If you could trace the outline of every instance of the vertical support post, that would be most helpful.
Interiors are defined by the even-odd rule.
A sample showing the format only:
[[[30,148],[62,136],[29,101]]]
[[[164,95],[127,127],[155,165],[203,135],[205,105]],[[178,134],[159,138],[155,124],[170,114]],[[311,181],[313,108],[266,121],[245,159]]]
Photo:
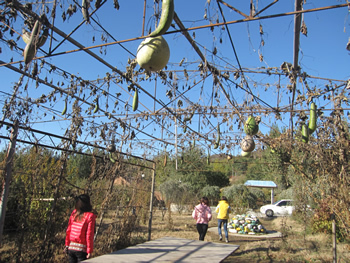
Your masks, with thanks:
[[[271,204],[275,203],[274,202],[274,188],[271,188]]]
[[[336,243],[337,241],[336,238],[336,224],[335,215],[333,214],[331,215],[332,223],[332,242],[333,248],[332,246],[333,250],[333,263],[337,263],[337,252],[336,245],[337,247]]]
[[[146,6],[146,0],[144,0],[144,6],[143,15],[142,30],[142,36],[144,36],[145,24],[145,20]]]
[[[16,143],[18,132],[18,127],[19,123],[18,120],[16,120],[13,127],[11,132],[10,141],[6,158],[4,182],[3,181],[2,192],[0,202],[0,248],[2,245],[2,241],[4,225],[5,221],[6,209],[8,198],[12,173],[13,159],[15,151]]]
[[[293,46],[294,50],[293,59],[293,69],[296,70],[297,70],[298,66],[298,60],[299,50],[300,40],[301,22],[302,14],[299,13],[294,15],[294,42]],[[302,0],[295,0],[295,11],[301,11],[303,2]]]
[[[178,156],[177,141],[178,138],[177,133],[177,119],[178,118],[174,117],[175,121],[175,169],[178,170]]]
[[[151,192],[150,205],[149,217],[148,234],[148,241],[152,240],[151,239],[151,231],[152,225],[153,207],[154,192],[155,182],[155,163],[153,163],[152,178]]]
[[[177,104],[178,100],[175,100],[174,103],[175,114],[174,118],[175,126],[175,169],[177,172],[178,168],[178,147],[177,143],[178,137],[177,130],[178,126],[177,115]],[[174,84],[174,94],[176,94],[176,88]],[[185,122],[184,124],[186,125]]]
[[[294,17],[294,37],[293,50],[294,48],[293,57],[293,68],[292,72],[294,80],[293,81],[293,88],[292,99],[290,102],[291,107],[290,118],[290,123],[291,131],[290,133],[292,139],[293,137],[293,129],[294,131],[293,124],[293,107],[295,98],[296,86],[296,73],[299,69],[298,63],[299,51],[300,42],[300,38],[301,20],[302,14],[295,14]],[[299,11],[302,10],[302,0],[295,0],[295,11]]]

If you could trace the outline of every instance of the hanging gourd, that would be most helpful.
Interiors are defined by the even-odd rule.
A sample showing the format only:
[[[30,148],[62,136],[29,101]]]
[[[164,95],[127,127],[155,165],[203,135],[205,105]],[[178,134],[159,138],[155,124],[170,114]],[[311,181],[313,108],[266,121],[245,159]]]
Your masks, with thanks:
[[[67,110],[67,99],[65,100],[64,109],[63,109],[61,114],[64,115],[66,114]]]
[[[109,158],[112,163],[115,163],[116,161],[113,157],[111,152],[109,152]]]
[[[217,124],[217,137],[216,141],[214,145],[214,149],[217,149],[219,147],[220,143],[220,138],[221,140],[220,135],[220,126],[221,125]]]
[[[161,35],[156,37],[149,37],[142,41],[137,50],[136,60],[140,67],[148,71],[152,72],[158,71],[164,68],[167,64],[170,57],[170,50],[168,44],[165,39]]]
[[[133,103],[132,105],[133,111],[136,111],[138,107],[138,91],[136,88],[135,91],[133,99]]]
[[[39,48],[43,46],[45,44],[49,34],[49,29],[47,28],[46,27],[43,31],[43,32],[39,38],[37,43],[36,44],[37,48]],[[21,35],[24,42],[27,44],[30,42],[30,39],[32,35],[33,32],[34,31],[30,32],[24,29],[22,29],[22,35]],[[38,22],[39,28],[40,26],[39,22]],[[34,30],[35,33],[37,31],[35,30]],[[38,31],[37,33],[39,33]]]
[[[86,22],[86,24],[89,24],[90,22],[90,18],[89,20],[90,15],[89,14],[90,0],[82,0],[82,11],[83,17]]]
[[[309,139],[309,130],[307,125],[305,123],[304,125],[303,123],[301,132],[302,136],[302,142],[307,143],[308,143]]]
[[[95,100],[96,104],[95,105],[95,109],[94,107],[93,113],[97,113],[99,110],[99,105],[98,96]]]
[[[250,116],[249,116],[244,125],[244,132],[248,135],[256,135],[258,133],[259,129],[258,123],[259,121],[260,123],[260,118],[258,115],[255,119],[252,115]],[[258,120],[258,122],[256,121]]]
[[[174,0],[163,0],[162,3],[162,10],[160,20],[157,27],[156,28],[153,32],[151,32],[149,36],[152,37],[160,36],[164,34],[170,27],[174,16]]]
[[[41,25],[39,21],[37,20],[34,25],[34,26],[30,35],[30,37],[27,43],[23,53],[24,59],[24,61],[26,65],[30,63],[35,56],[38,48],[38,45],[40,30]],[[22,36],[23,40],[25,39]]]
[[[241,152],[241,156],[244,157],[249,157],[251,154],[251,152],[246,152],[242,150]]]
[[[167,154],[165,154],[164,157],[163,166],[166,167],[167,163]]]
[[[245,152],[252,152],[255,148],[255,143],[252,136],[250,135],[246,135],[244,139],[241,142],[241,149]]]
[[[109,144],[106,149],[107,149],[107,151],[111,153],[111,152],[115,152],[116,150],[116,145],[115,147],[114,143],[110,144]]]
[[[313,101],[310,105],[310,118],[308,127],[309,131],[309,135],[311,135],[316,129],[317,115],[316,110],[317,112],[317,107],[315,103]]]

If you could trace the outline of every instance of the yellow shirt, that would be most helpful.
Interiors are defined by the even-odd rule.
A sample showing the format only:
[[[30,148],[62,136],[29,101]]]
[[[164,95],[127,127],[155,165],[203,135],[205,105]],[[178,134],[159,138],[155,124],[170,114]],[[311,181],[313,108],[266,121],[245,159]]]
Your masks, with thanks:
[[[220,200],[218,206],[216,208],[216,213],[218,214],[217,219],[229,219],[229,213],[231,213],[231,209],[228,202],[225,200]]]

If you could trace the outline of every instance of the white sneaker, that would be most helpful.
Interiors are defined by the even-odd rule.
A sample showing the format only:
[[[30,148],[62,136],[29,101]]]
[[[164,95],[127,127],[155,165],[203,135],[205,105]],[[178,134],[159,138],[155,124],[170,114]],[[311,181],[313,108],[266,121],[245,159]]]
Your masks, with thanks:
[[[222,238],[222,235],[219,235],[219,239],[221,242]]]
[[[225,238],[225,242],[228,243],[229,242],[228,238]]]

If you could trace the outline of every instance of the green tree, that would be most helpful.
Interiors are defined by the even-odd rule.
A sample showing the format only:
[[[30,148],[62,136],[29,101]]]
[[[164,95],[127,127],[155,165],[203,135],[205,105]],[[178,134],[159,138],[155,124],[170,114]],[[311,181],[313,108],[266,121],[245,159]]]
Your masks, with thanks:
[[[229,177],[223,171],[214,170],[212,164],[207,164],[207,157],[204,153],[204,150],[197,146],[193,147],[193,146],[184,149],[179,155],[177,159],[178,161],[178,168],[176,171],[175,163],[176,157],[167,156],[167,160],[166,165],[164,165],[165,156],[164,153],[156,157],[157,168],[156,170],[158,185],[170,180],[180,181],[189,185],[192,192],[195,192],[199,194],[202,189],[207,186],[214,186],[223,187],[229,185]]]
[[[250,163],[250,158],[245,158],[241,156],[234,156],[233,159],[232,167],[234,175],[236,176],[245,175],[248,168],[248,164]]]
[[[251,188],[249,188],[244,185],[233,185],[223,189],[222,194],[222,195],[227,197],[231,205],[236,212],[243,212],[247,209],[249,208],[253,209],[257,208],[257,201],[260,200],[264,200],[265,196],[263,192],[259,189]]]
[[[205,196],[208,197],[211,206],[212,205],[217,203],[217,202],[220,198],[220,187],[216,186],[212,186],[206,185],[201,191],[201,196]]]
[[[196,195],[191,189],[192,188],[190,184],[182,182],[178,180],[171,179],[163,183],[159,186],[159,188],[163,196],[164,196],[169,207],[171,203],[176,204],[179,212],[183,210],[185,205],[189,204],[194,203],[197,198]]]
[[[84,179],[88,178],[90,176],[91,172],[92,157],[88,155],[80,154],[74,154],[70,155],[68,160],[67,163],[67,172],[69,176],[70,179],[76,179],[74,180]],[[91,154],[91,152],[86,152],[87,154]]]

